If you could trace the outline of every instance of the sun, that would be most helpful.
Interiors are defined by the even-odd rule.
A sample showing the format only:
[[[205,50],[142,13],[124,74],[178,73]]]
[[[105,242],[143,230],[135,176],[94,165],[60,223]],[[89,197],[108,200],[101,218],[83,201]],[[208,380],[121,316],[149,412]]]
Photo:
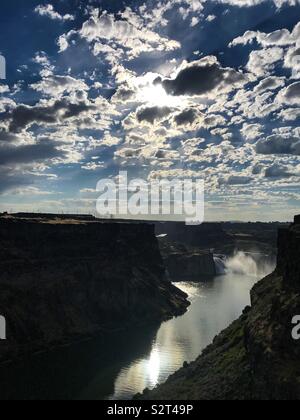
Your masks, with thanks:
[[[138,95],[138,100],[143,103],[149,106],[166,107],[182,107],[186,99],[182,97],[175,97],[167,94],[165,90],[162,85],[148,85],[143,87],[142,87]]]

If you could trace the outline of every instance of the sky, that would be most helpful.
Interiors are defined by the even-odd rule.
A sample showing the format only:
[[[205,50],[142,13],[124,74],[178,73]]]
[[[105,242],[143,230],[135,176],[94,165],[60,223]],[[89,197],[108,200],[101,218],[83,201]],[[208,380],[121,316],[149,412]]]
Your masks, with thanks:
[[[34,0],[2,0],[0,26],[0,54],[6,59],[6,79],[0,80],[0,211],[33,211],[63,213],[95,213],[96,183],[103,178],[116,179],[120,171],[128,171],[130,178],[140,177],[146,180],[182,178],[203,179],[205,183],[206,220],[288,221],[299,212],[300,192],[300,0],[131,0],[119,1],[91,0],[87,1],[73,0],[42,1]]]

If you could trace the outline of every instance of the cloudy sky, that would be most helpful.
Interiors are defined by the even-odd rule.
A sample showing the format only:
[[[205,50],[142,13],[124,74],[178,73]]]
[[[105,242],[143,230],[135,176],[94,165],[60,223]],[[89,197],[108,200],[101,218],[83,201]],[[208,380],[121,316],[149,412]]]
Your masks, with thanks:
[[[27,210],[61,212],[95,212],[96,182],[103,177],[116,177],[120,169],[145,179],[188,177],[205,179],[206,188],[206,220],[290,220],[300,207],[300,43],[300,0],[90,0],[60,0],[48,2],[33,0],[3,0],[1,4],[0,27],[0,52],[7,61],[7,79],[0,81],[0,210]]]

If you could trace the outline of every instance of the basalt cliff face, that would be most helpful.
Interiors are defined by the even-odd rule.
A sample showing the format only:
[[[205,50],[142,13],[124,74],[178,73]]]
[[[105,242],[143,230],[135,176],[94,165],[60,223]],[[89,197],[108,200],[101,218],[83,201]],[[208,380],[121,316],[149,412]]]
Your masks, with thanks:
[[[164,260],[166,265],[167,271],[170,277],[173,282],[190,281],[197,282],[203,282],[207,280],[212,278],[217,275],[213,254],[208,252],[206,253],[198,251],[200,252],[172,253],[170,253]]]
[[[7,340],[0,342],[0,362],[35,352],[47,350],[58,345],[67,344],[97,335],[106,334],[140,325],[153,324],[184,313],[189,304],[186,295],[166,280],[164,267],[153,226],[144,224],[100,223],[92,220],[42,219],[25,219],[13,217],[0,217],[0,314],[6,318],[7,326]]]
[[[215,338],[213,344],[208,347],[196,361],[190,364],[185,363],[184,367],[168,379],[168,381],[151,392],[146,390],[143,396],[136,396],[143,399],[182,400],[287,400],[300,399],[300,341],[295,340],[292,335],[293,328],[292,319],[300,313],[300,218],[296,216],[294,225],[290,227],[279,231],[278,244],[278,264],[275,272],[258,283],[251,292],[251,307],[246,308],[242,316],[223,332]]]
[[[160,249],[166,269],[167,275],[172,282],[180,282],[184,281],[201,282],[211,281],[217,274],[217,271],[213,253],[208,250],[205,251],[190,247],[184,244],[169,241],[168,237],[159,237],[159,241]]]

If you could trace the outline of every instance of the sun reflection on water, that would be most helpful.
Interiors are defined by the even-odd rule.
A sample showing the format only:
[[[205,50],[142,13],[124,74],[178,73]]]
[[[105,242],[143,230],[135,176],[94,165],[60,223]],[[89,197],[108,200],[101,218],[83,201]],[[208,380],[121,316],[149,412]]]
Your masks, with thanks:
[[[188,294],[192,304],[187,312],[182,316],[163,323],[157,332],[154,340],[149,343],[149,353],[140,356],[124,367],[120,372],[114,384],[115,388],[114,394],[109,399],[131,399],[133,395],[147,388],[151,389],[163,382],[183,365],[185,361],[190,362],[196,359],[204,348],[211,343],[214,337],[240,315],[244,307],[249,304],[249,292],[255,283],[255,279],[250,276],[220,276],[209,283],[181,283],[176,285]]]
[[[154,347],[151,352],[150,357],[147,363],[147,373],[149,377],[151,387],[155,387],[158,383],[158,382],[160,375],[160,370],[161,364],[160,357],[160,353],[157,347]]]

